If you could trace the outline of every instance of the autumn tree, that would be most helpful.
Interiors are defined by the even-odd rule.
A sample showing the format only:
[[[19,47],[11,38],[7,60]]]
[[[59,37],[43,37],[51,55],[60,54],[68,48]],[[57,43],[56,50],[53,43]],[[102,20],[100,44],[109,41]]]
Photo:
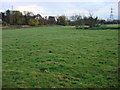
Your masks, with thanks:
[[[48,19],[48,24],[51,24],[52,25],[56,24],[56,21],[54,16],[49,16]]]
[[[88,21],[87,19],[89,26],[90,27],[94,27],[98,25],[98,17],[93,17],[93,13],[90,12],[89,14]]]
[[[13,15],[12,11],[8,10],[4,13],[6,13],[6,20],[5,21],[9,24],[13,24]]]
[[[14,24],[19,25],[24,24],[24,18],[21,12],[19,11],[13,11],[13,24],[16,25]]]
[[[25,24],[29,24],[30,19],[34,19],[34,14],[33,13],[28,11],[24,11],[24,14]]]
[[[37,26],[39,23],[38,19],[30,19],[28,23],[29,25],[33,26]]]
[[[66,26],[68,24],[67,20],[65,16],[59,16],[57,20],[57,23],[58,25],[62,25]]]

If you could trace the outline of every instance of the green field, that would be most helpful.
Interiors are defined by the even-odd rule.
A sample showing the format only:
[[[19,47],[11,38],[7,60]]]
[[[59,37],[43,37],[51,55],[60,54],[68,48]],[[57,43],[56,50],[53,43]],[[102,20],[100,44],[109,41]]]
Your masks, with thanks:
[[[120,29],[120,25],[116,24],[112,24],[114,25],[101,25],[98,27],[94,27],[91,29],[97,29],[98,30],[103,29],[104,30],[109,29],[113,30],[111,29]]]
[[[47,26],[49,27],[41,27],[21,29],[11,30],[3,30],[3,83],[3,87],[8,88],[63,88],[105,88],[118,87],[118,76],[117,72],[118,64],[118,52],[117,54],[118,46],[118,30],[77,30],[72,27],[66,26],[51,26],[53,27]]]

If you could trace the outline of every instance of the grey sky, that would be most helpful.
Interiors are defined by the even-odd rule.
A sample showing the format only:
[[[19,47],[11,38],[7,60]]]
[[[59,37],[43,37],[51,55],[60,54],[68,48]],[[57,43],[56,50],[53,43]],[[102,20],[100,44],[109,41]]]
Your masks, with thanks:
[[[39,13],[43,16],[47,16],[51,15],[55,16],[62,15],[70,16],[76,14],[86,15],[86,16],[91,12],[95,15],[93,16],[97,16],[101,19],[108,19],[110,16],[110,8],[112,7],[114,9],[113,14],[114,14],[114,18],[117,19],[118,15],[118,0],[56,0],[58,1],[53,0],[49,0],[49,3],[48,0],[34,0],[34,3],[33,0],[16,0],[18,1],[12,0],[2,0],[1,3],[3,5],[0,5],[0,11],[4,11],[8,9],[11,9],[12,4],[14,9],[15,10],[19,10],[23,12],[24,11],[31,11],[36,14]]]

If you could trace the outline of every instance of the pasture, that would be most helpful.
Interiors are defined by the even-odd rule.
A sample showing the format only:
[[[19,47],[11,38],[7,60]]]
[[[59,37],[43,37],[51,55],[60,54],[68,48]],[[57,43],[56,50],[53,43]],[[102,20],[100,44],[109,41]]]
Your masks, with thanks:
[[[3,35],[2,34],[3,38],[2,44],[3,48],[2,54],[3,54],[2,58],[3,66],[2,65],[3,71],[3,88],[11,88],[65,88],[107,88],[118,87],[118,71],[117,73],[118,65],[118,30],[77,30],[70,26],[49,26],[47,27],[24,28],[20,29],[12,30],[4,30],[2,31]]]

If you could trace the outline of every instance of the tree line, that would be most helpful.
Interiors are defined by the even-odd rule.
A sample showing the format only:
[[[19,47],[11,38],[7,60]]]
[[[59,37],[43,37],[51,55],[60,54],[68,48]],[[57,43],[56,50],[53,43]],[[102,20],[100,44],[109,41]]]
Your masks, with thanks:
[[[76,26],[78,28],[80,26],[88,25],[90,27],[95,27],[100,25],[98,24],[102,24],[111,23],[109,24],[115,23],[119,23],[116,21],[108,22],[104,20],[99,20],[98,17],[94,17],[93,14],[89,13],[91,14],[87,17],[86,16],[82,16],[79,14],[74,15],[69,18],[71,19],[69,19],[65,16],[64,15],[55,17],[54,16],[50,16],[46,17],[48,16],[43,17],[39,14],[35,15],[31,12],[25,11],[23,13],[19,11],[13,10],[5,10],[7,11],[3,12],[0,13],[2,17],[2,24],[5,25],[29,25],[33,26],[44,25],[62,25],[64,26],[69,25]]]
[[[67,20],[68,19],[64,16],[60,16],[56,17],[52,16],[46,17],[48,16],[44,17],[43,17],[39,14],[35,15],[31,12],[25,11],[23,13],[19,11],[15,11],[7,10],[5,12],[1,12],[2,20],[2,24],[5,25],[29,25],[33,26],[42,25],[56,25],[54,24],[63,25],[68,25]]]

